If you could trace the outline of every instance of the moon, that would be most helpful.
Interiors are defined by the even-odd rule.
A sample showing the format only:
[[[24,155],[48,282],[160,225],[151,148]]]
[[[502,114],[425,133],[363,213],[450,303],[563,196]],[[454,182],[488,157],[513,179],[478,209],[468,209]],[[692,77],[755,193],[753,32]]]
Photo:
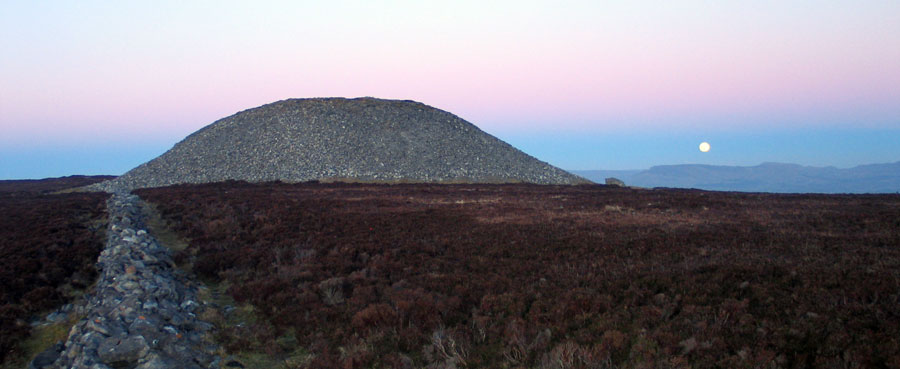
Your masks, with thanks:
[[[701,142],[699,146],[699,150],[704,153],[709,151],[711,147],[709,143],[707,142]]]

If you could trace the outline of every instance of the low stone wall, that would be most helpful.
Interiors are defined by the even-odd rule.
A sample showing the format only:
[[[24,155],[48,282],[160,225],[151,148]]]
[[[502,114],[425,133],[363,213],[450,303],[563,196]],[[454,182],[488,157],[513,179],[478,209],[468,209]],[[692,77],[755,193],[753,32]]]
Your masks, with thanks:
[[[163,247],[145,229],[139,205],[139,197],[130,194],[116,193],[108,199],[109,223],[107,245],[97,261],[101,274],[97,284],[85,300],[87,316],[73,327],[64,346],[58,344],[54,352],[44,352],[41,357],[44,362],[32,362],[31,368],[89,368],[96,369],[119,368],[218,368],[220,360],[215,354],[217,347],[206,339],[206,333],[213,328],[211,324],[202,321],[195,315],[202,309],[197,298],[197,287],[177,271],[167,249]]]

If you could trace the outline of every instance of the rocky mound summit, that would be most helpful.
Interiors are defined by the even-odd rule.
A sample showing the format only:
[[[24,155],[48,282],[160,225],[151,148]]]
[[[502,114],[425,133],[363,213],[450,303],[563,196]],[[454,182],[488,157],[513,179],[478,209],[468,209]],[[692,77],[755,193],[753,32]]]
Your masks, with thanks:
[[[482,131],[472,124],[450,113],[417,102],[366,98],[313,98],[284,100],[243,111],[215,122],[190,135],[167,152],[113,180],[97,185],[100,189],[157,187],[181,183],[201,183],[234,180],[258,182],[279,180],[289,182],[316,180],[435,182],[523,182],[545,184],[566,184],[587,183],[584,179],[540,161]]]

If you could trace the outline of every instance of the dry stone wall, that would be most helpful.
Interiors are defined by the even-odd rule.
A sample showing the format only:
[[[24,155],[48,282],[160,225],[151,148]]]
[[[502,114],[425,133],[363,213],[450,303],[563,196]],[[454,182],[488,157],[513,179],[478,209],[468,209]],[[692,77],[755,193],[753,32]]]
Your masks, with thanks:
[[[115,193],[108,201],[109,222],[107,245],[97,261],[102,275],[93,290],[85,299],[87,316],[73,327],[66,342],[40,355],[30,368],[88,368],[95,369],[138,368],[217,368],[221,359],[215,356],[217,347],[206,339],[207,334],[214,326],[197,318],[197,314],[202,308],[197,297],[198,288],[176,269],[168,251],[145,229],[137,195]]]

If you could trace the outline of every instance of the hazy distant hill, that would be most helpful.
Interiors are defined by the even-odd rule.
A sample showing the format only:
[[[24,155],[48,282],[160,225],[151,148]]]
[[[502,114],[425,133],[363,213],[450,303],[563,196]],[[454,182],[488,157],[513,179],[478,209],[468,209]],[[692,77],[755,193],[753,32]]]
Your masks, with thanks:
[[[725,191],[766,192],[833,193],[893,193],[900,192],[900,161],[896,163],[863,165],[847,169],[841,169],[833,167],[811,167],[794,164],[768,163],[750,167],[701,165],[692,164],[655,166],[645,171],[574,171],[572,172],[601,184],[605,177],[617,177],[629,185],[644,187],[667,187],[690,188]]]

